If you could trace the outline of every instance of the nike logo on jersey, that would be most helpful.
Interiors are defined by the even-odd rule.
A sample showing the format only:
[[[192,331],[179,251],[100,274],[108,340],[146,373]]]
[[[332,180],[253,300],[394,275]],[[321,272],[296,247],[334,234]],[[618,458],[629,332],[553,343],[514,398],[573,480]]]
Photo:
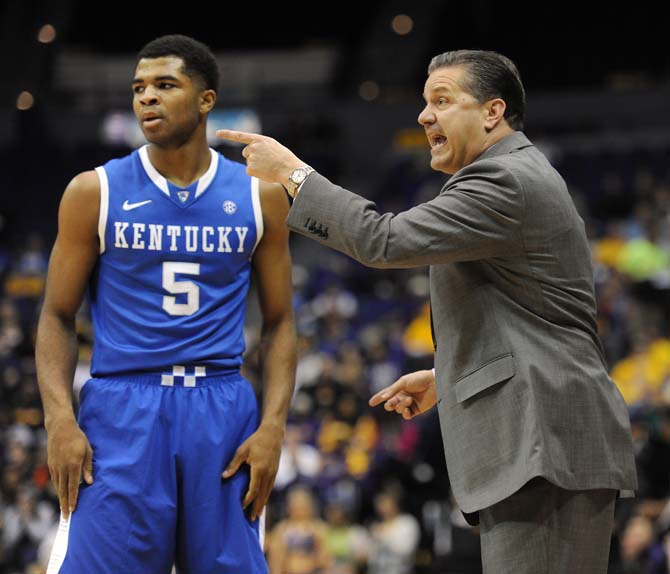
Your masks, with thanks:
[[[152,200],[147,200],[140,202],[134,203],[132,204],[127,201],[129,200],[125,200],[122,207],[124,211],[129,211],[134,209],[152,202]]]

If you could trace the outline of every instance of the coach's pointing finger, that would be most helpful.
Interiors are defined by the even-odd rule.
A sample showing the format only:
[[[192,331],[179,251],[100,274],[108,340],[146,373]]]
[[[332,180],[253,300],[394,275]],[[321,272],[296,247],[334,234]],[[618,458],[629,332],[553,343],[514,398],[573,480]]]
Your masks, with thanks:
[[[260,135],[232,130],[223,129],[216,131],[216,136],[220,138],[241,143],[247,144],[251,143],[257,139],[264,137]]]
[[[272,138],[257,134],[252,134],[230,130],[217,130],[216,135],[224,139],[247,144],[243,151],[243,155],[247,162],[247,174],[256,177],[270,183],[279,183],[286,186],[291,172],[298,167],[305,165],[293,152]]]

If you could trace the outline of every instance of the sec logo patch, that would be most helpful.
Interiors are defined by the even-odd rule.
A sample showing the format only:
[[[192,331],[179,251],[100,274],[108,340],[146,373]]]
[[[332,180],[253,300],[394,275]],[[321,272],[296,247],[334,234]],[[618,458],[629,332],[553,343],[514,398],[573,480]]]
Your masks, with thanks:
[[[237,206],[233,201],[227,200],[225,201],[224,201],[222,206],[225,213],[231,215],[235,213],[237,209]]]

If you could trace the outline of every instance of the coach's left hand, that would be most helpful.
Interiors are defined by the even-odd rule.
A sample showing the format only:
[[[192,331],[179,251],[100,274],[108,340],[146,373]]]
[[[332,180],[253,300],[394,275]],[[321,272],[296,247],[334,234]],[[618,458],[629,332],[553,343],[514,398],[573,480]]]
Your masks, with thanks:
[[[261,424],[257,431],[247,438],[238,448],[233,458],[222,475],[223,479],[227,479],[233,476],[244,462],[250,466],[250,481],[248,490],[242,503],[245,510],[253,502],[250,514],[251,520],[255,520],[261,513],[270,496],[278,469],[279,461],[284,433],[283,429]]]
[[[247,162],[247,174],[253,176],[270,183],[279,183],[286,187],[290,173],[295,169],[305,165],[293,152],[272,138],[266,136],[231,130],[217,130],[215,136],[247,145],[241,152]]]

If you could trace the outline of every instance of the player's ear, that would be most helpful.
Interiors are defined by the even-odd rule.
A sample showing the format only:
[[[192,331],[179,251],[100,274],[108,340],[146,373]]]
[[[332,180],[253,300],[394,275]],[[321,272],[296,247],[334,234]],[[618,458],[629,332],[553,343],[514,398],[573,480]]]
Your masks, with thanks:
[[[200,99],[200,109],[201,113],[206,114],[210,112],[213,108],[216,102],[216,93],[213,89],[208,89],[201,92]]]

